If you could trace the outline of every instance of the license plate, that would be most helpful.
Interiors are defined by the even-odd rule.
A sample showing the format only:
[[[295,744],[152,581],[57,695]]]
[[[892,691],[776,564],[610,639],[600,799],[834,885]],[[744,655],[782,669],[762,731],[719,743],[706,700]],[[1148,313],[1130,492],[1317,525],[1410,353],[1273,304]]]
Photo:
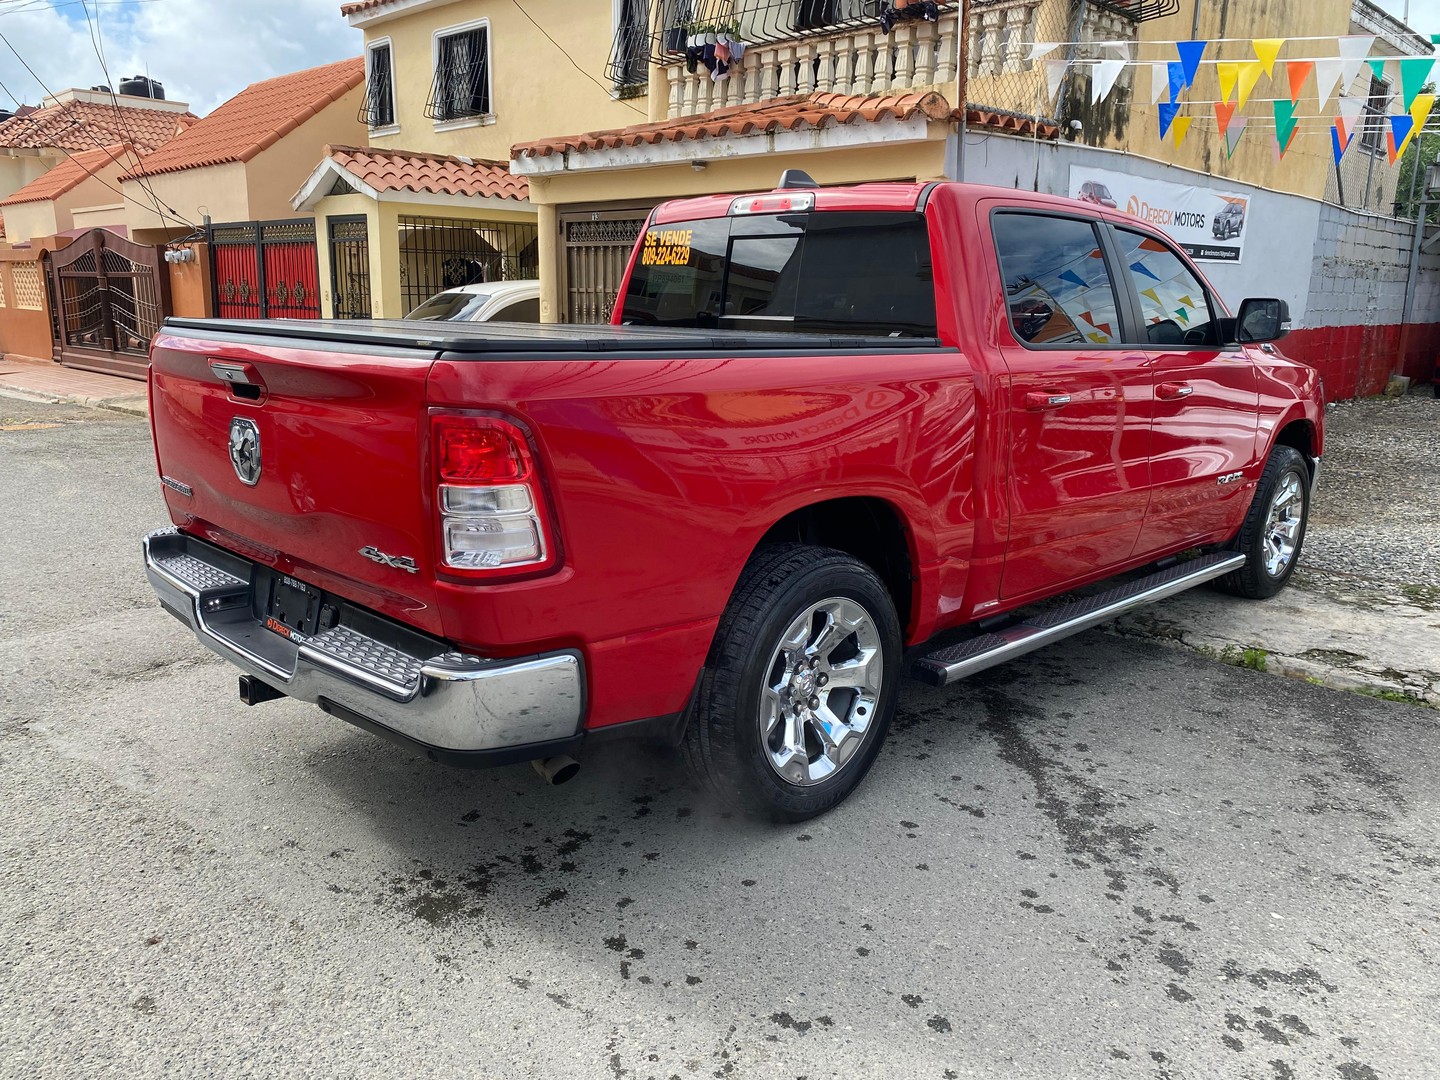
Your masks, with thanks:
[[[318,591],[300,582],[285,576],[281,576],[274,579],[266,623],[268,628],[286,637],[310,634],[314,632],[322,596]]]

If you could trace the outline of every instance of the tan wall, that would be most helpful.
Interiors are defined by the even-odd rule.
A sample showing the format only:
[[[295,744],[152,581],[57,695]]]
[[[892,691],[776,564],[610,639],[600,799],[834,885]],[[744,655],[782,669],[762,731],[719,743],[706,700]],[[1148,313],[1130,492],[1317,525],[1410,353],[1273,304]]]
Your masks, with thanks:
[[[1124,131],[1087,132],[1087,142],[1100,133],[1099,144],[1129,150],[1149,157],[1280,191],[1322,198],[1332,161],[1329,133],[1316,122],[1301,121],[1295,140],[1281,162],[1275,161],[1273,106],[1258,99],[1290,96],[1285,66],[1276,62],[1273,80],[1262,73],[1244,113],[1255,118],[1242,136],[1233,158],[1229,158],[1211,105],[1198,105],[1180,112],[1196,118],[1181,148],[1160,141],[1156,106],[1140,103],[1148,98],[1149,86],[1136,86]],[[1337,37],[1350,33],[1351,0],[1234,0],[1225,4],[1199,4],[1199,39]],[[1173,46],[1143,44],[1191,40],[1196,7],[1186,3],[1178,15],[1141,23],[1138,58],[1175,57]],[[1253,60],[1249,43],[1236,41],[1208,48],[1193,87],[1182,95],[1181,101],[1211,102],[1220,98],[1216,66],[1210,60]],[[1333,42],[1288,40],[1279,59],[1336,55]],[[1307,82],[1296,112],[1301,115],[1317,113],[1313,73]],[[1142,69],[1137,76],[1144,79],[1149,73]]]
[[[52,358],[52,336],[50,316],[45,304],[43,269],[40,259],[44,249],[37,248],[23,252],[0,252],[0,290],[3,290],[4,307],[0,309],[0,355],[8,354],[45,359]],[[38,281],[41,306],[20,307],[21,296],[17,290],[13,271],[17,265],[34,266],[40,275],[31,281]]]
[[[75,207],[71,212],[71,229],[108,228],[125,223],[125,204],[119,200],[111,204],[80,207]]]
[[[239,162],[150,176],[146,183],[163,205],[175,209],[181,217],[195,224],[201,221],[200,207],[205,206],[214,222],[251,220],[245,166]],[[135,180],[128,180],[121,186],[127,198],[126,222],[133,236],[144,230],[160,230],[165,236],[185,227],[156,212],[145,187]],[[317,158],[320,150],[318,145],[313,149]]]
[[[397,133],[373,137],[374,146],[506,160],[512,144],[549,136],[622,126],[648,120],[646,100],[614,101],[604,76],[613,34],[611,0],[527,0],[523,8],[552,35],[564,53],[542,35],[515,4],[483,0],[461,0],[365,27],[366,42],[390,37],[395,68]],[[432,35],[435,30],[483,18],[490,19],[493,123],[441,131],[423,114],[433,80]]]
[[[237,220],[268,220],[289,219],[298,216],[289,201],[319,163],[323,146],[329,144],[365,146],[367,134],[365,126],[357,119],[364,92],[363,86],[357,86],[247,163],[245,169],[249,213],[243,218],[221,218],[211,211],[212,221]],[[178,209],[190,213],[178,204],[171,203]]]
[[[65,158],[56,151],[56,156],[42,156],[35,151],[27,152],[23,150],[9,153],[0,152],[0,199],[6,198],[34,179],[48,171]]]
[[[52,235],[62,230],[55,203],[51,201],[38,201],[0,207],[5,223],[6,241],[11,244],[31,242],[33,238]]]
[[[166,264],[170,278],[172,314],[182,317],[209,317],[213,316],[209,248],[204,242],[190,245],[196,253],[194,262]]]

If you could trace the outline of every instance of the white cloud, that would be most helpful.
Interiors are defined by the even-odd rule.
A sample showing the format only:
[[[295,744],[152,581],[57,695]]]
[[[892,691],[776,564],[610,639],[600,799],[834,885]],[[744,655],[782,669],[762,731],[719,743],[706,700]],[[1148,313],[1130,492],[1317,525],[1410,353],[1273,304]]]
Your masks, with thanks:
[[[0,43],[0,80],[10,93],[0,92],[0,104],[14,108],[10,94],[34,105],[44,93],[42,85],[56,91],[71,86],[86,87],[107,82],[85,21],[85,10],[99,23],[111,86],[128,75],[148,73],[163,84],[167,98],[189,102],[193,110],[203,115],[249,84],[278,75],[359,54],[362,36],[339,14],[340,0],[128,0],[81,4],[76,0],[44,0],[31,7],[0,8],[0,31],[35,73],[33,77],[14,54]]]

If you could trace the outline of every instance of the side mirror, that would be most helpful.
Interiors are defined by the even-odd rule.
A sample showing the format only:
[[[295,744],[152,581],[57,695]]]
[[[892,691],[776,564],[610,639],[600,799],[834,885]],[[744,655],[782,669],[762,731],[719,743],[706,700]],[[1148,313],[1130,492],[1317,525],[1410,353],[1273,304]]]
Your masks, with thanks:
[[[1272,298],[1247,298],[1241,303],[1236,322],[1236,339],[1243,344],[1257,344],[1279,340],[1291,331],[1291,323],[1288,302]]]

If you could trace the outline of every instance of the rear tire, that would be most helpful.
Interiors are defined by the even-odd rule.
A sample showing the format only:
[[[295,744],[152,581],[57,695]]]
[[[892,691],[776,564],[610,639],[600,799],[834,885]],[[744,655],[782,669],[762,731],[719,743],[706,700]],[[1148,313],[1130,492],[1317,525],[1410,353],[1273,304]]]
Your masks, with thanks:
[[[1310,494],[1310,478],[1305,459],[1291,446],[1276,445],[1270,454],[1243,525],[1229,547],[1246,555],[1248,561],[1242,567],[1219,580],[1219,586],[1229,592],[1252,599],[1266,599],[1279,593],[1290,579],[1301,554],[1308,517]]]
[[[836,806],[859,785],[875,760],[895,709],[900,678],[901,633],[891,596],[872,570],[858,559],[833,549],[789,543],[764,546],[752,556],[720,621],[681,750],[694,775],[724,801],[752,815],[788,822],[807,820]]]

